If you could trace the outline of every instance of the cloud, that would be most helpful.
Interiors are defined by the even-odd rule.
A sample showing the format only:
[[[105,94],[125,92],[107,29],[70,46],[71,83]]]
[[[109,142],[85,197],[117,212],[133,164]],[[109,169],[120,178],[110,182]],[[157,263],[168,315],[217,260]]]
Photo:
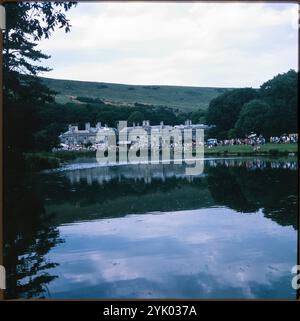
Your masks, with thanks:
[[[297,5],[263,4],[250,4],[176,3],[101,3],[87,4],[81,3],[68,15],[73,26],[69,34],[64,34],[61,30],[54,33],[51,39],[41,42],[41,50],[52,55],[49,65],[55,69],[46,76],[59,78],[133,84],[187,85],[198,86],[220,86],[233,87],[248,86],[257,87],[278,73],[285,72],[291,68],[297,69],[298,46],[297,41]]]

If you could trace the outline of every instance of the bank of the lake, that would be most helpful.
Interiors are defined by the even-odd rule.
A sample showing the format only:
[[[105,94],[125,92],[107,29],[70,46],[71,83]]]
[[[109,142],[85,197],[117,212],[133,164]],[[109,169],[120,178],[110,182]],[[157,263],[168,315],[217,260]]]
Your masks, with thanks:
[[[217,146],[209,148],[205,146],[204,154],[211,156],[290,156],[288,155],[295,156],[298,151],[298,144],[265,144],[259,146],[259,149],[255,148],[250,145],[233,145]],[[36,171],[60,167],[63,163],[82,157],[95,157],[95,151],[58,151],[56,152],[39,152],[25,153],[24,157],[26,169],[30,171]]]
[[[58,152],[38,152],[24,153],[24,160],[26,169],[30,171],[37,171],[46,169],[50,169],[60,167],[63,163],[82,157],[91,157],[95,156],[95,151],[60,151]]]
[[[263,145],[257,145],[254,147],[250,145],[227,145],[211,147],[212,148],[205,147],[205,154],[210,155],[219,155],[242,156],[286,156],[290,154],[297,154],[298,150],[298,144],[276,144],[268,143]]]

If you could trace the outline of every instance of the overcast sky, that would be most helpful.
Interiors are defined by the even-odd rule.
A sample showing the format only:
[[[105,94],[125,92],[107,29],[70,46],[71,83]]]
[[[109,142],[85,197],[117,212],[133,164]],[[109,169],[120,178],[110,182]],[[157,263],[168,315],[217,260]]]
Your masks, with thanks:
[[[39,46],[44,52],[52,56],[47,63],[54,71],[43,75],[54,78],[131,84],[236,87],[258,87],[265,81],[280,73],[297,68],[298,47],[297,32],[297,4],[249,4],[175,3],[80,3],[67,14],[72,24],[71,32],[66,34],[61,30],[56,31],[49,40],[42,41]]]

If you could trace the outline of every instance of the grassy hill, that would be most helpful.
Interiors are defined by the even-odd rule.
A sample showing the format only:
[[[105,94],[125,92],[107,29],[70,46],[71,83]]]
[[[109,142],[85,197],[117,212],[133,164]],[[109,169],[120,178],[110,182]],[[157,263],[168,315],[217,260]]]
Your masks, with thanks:
[[[130,106],[136,103],[165,106],[187,112],[201,109],[205,110],[208,106],[210,101],[230,88],[191,87],[181,86],[155,86],[133,85],[118,84],[98,82],[79,81],[67,80],[62,80],[47,78],[42,78],[43,82],[51,89],[59,93],[56,97],[57,103],[66,103],[71,101],[76,102],[76,97],[81,96],[95,98],[99,98],[108,104],[120,106]]]

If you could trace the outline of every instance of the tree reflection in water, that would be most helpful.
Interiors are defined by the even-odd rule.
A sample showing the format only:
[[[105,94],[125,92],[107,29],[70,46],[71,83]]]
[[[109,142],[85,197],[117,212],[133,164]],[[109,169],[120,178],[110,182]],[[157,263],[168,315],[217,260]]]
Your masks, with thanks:
[[[257,213],[260,209],[265,216],[283,226],[290,225],[297,230],[297,166],[297,162],[286,162],[254,160],[207,160],[204,174],[197,177],[184,177],[184,166],[180,167],[171,165],[154,167],[150,165],[107,168],[95,168],[30,175],[24,179],[6,178],[4,227],[5,247],[5,265],[7,273],[7,298],[37,298],[50,297],[46,286],[58,277],[50,272],[59,264],[49,261],[46,257],[50,250],[63,242],[59,234],[58,226],[84,220],[120,217],[130,214],[139,214],[153,212],[168,212],[225,206],[241,213]]]
[[[222,165],[220,166],[210,167],[208,171],[208,187],[215,201],[219,205],[223,205],[239,212],[246,213],[256,212],[261,208],[265,216],[283,226],[291,225],[298,230],[297,219],[297,171],[281,167],[275,169],[269,166],[263,168],[253,167],[255,168],[243,167],[229,167]]]
[[[5,192],[5,202],[4,207],[5,211],[4,224],[4,263],[7,275],[7,289],[4,294],[7,299],[18,298],[43,298],[50,295],[49,294],[46,286],[58,276],[51,275],[51,269],[58,265],[45,259],[45,255],[54,247],[58,244],[64,242],[59,237],[59,233],[57,228],[50,225],[53,215],[46,214],[44,208],[43,199],[40,198],[38,190],[23,180],[10,178],[6,180],[7,184]]]
[[[282,226],[291,225],[297,230],[297,160],[268,160],[259,159],[216,159],[206,161],[203,175],[189,177],[184,174],[185,166],[163,165],[157,166],[147,165],[99,168],[99,167],[79,169],[66,172],[62,175],[52,176],[52,180],[48,179],[47,196],[52,199],[47,204],[47,209],[59,213],[57,224],[67,223],[76,221],[106,217],[117,217],[129,214],[136,214],[156,211],[160,212],[186,210],[219,206],[225,206],[241,213],[255,213],[261,209],[265,216],[275,221]]]

